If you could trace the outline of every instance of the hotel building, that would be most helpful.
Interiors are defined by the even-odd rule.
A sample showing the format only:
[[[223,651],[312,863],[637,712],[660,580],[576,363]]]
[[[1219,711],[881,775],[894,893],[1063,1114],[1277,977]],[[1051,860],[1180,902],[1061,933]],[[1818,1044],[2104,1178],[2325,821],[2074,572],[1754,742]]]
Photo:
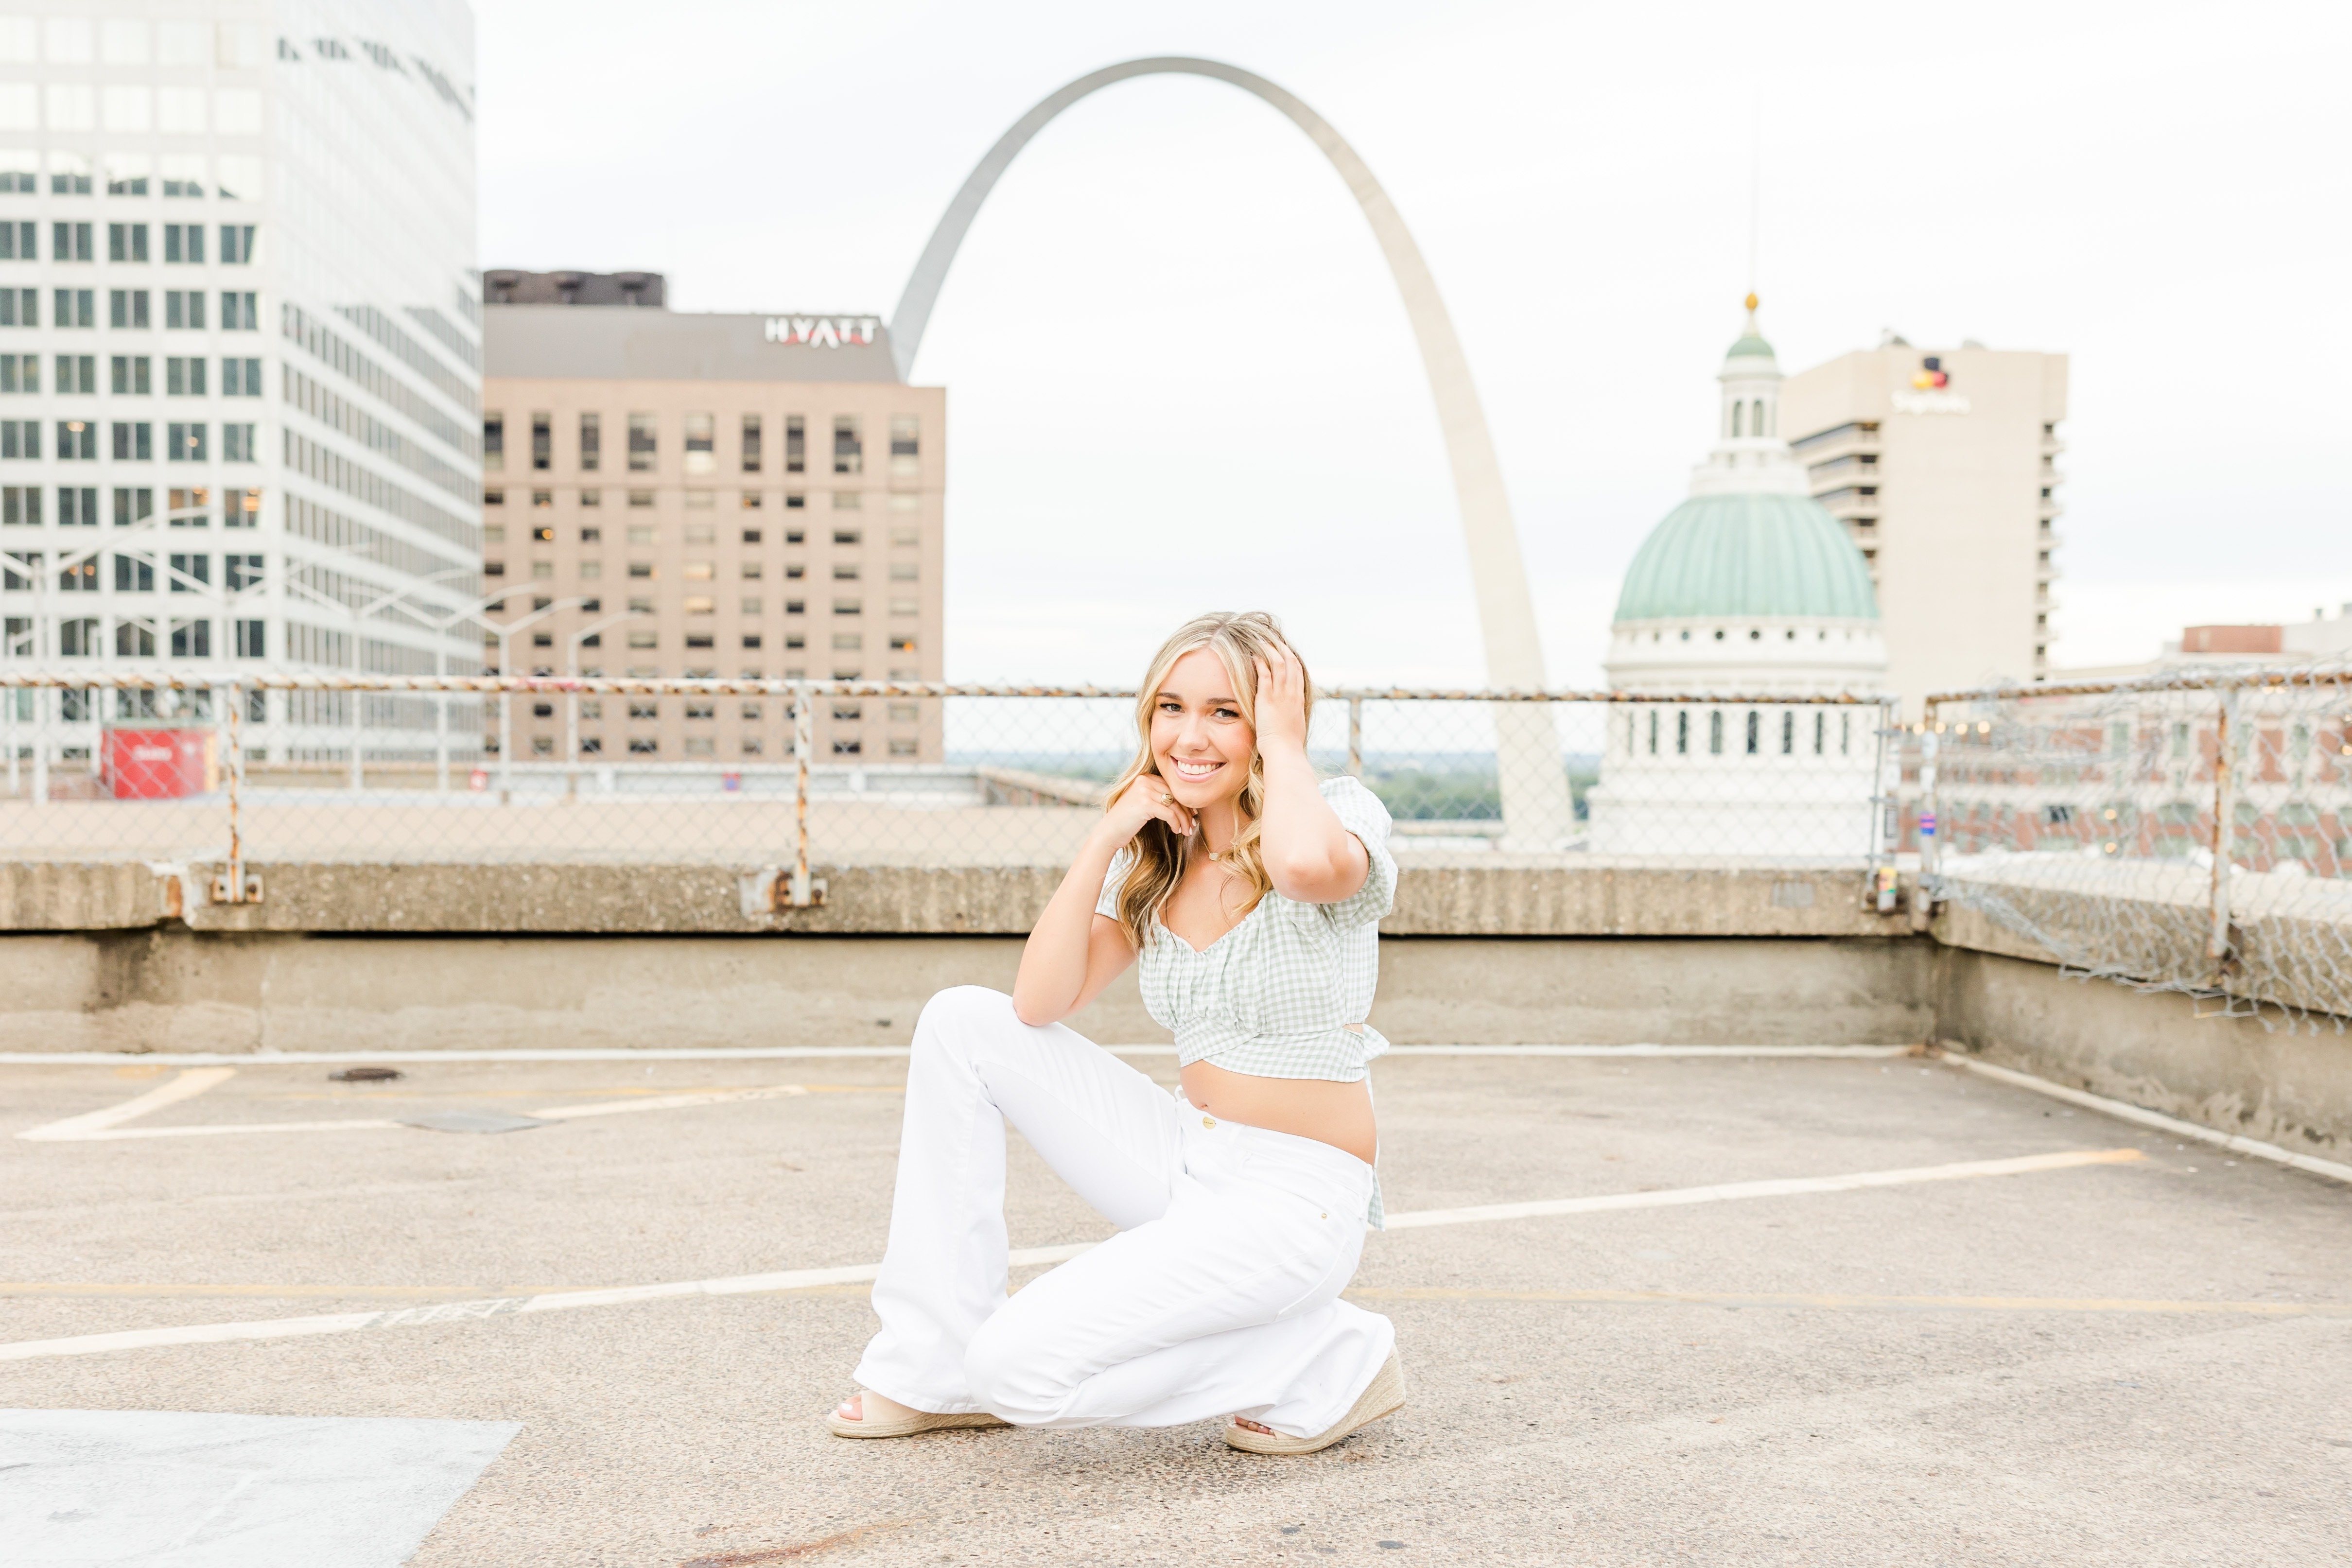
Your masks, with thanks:
[[[350,0],[339,5],[56,1],[44,16],[0,17],[0,601],[9,665],[68,669],[84,661],[226,676],[275,668],[411,674],[478,668],[481,636],[460,618],[478,596],[480,429],[471,12],[457,0]],[[277,763],[348,759],[355,739],[375,758],[431,756],[436,719],[429,700],[306,693],[250,700],[245,737],[252,760]],[[154,710],[149,693],[20,692],[6,710],[14,744],[64,763],[89,757],[100,722]],[[478,729],[469,706],[460,724],[469,753]]]
[[[1971,342],[1954,350],[1921,350],[1893,338],[1877,349],[1853,353],[1789,378],[1782,387],[1780,429],[1806,469],[1811,495],[1842,522],[1869,563],[1886,641],[1889,686],[1914,719],[1927,693],[2047,679],[2057,547],[2059,426],[2066,416],[2068,362],[2064,354],[1990,350]]]
[[[495,665],[502,639],[514,673],[903,681],[941,679],[945,390],[899,381],[882,323],[869,316],[671,312],[659,274],[486,273],[485,592],[510,588],[486,652]],[[637,701],[603,698],[580,702],[579,756],[751,763],[788,761],[793,741],[789,703],[767,699]],[[815,755],[828,761],[940,761],[939,704],[909,700],[824,699],[814,715]],[[572,758],[564,703],[516,701],[510,718],[516,762]]]

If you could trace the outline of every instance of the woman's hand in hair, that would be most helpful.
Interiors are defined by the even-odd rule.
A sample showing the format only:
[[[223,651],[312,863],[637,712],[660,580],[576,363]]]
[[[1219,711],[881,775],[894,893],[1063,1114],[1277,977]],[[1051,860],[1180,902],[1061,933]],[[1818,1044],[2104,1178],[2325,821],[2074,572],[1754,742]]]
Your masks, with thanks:
[[[1285,645],[1277,645],[1274,658],[1255,658],[1257,679],[1255,710],[1256,745],[1261,755],[1295,752],[1303,756],[1307,746],[1308,718],[1306,700],[1307,679],[1300,659]]]
[[[1118,847],[1130,842],[1150,820],[1163,821],[1178,837],[1188,837],[1194,832],[1193,814],[1173,799],[1165,780],[1154,773],[1137,776],[1106,814],[1103,830]]]

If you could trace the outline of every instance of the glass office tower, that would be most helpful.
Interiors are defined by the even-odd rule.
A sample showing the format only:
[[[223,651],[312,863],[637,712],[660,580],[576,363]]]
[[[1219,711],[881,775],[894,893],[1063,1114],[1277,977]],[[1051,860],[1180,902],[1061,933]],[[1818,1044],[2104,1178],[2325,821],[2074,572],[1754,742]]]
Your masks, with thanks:
[[[480,595],[480,335],[475,252],[471,11],[455,0],[351,0],[339,4],[68,4],[36,17],[0,17],[0,599],[7,661],[21,668],[157,667],[217,675],[277,668],[364,673],[467,673],[480,668],[481,631],[467,616]],[[428,758],[445,728],[429,700],[282,693],[247,710],[248,757],[275,765]],[[98,726],[150,699],[74,691],[16,700],[16,737],[68,763],[90,753]],[[445,731],[477,736],[479,723],[454,717]]]

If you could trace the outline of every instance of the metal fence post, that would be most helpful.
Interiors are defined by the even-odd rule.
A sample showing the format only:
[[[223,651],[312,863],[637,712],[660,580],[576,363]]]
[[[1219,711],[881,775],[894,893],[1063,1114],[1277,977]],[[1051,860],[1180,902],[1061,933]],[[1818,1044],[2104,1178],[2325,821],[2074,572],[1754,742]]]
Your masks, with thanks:
[[[813,727],[810,696],[806,686],[796,683],[793,689],[793,750],[795,763],[796,854],[793,871],[788,886],[788,900],[793,908],[808,908],[824,904],[826,889],[822,881],[812,882],[809,859],[809,790]]]
[[[259,879],[249,879],[246,870],[242,836],[241,808],[245,771],[245,751],[242,740],[245,693],[241,683],[233,681],[214,689],[227,705],[228,755],[225,776],[227,809],[228,853],[223,874],[213,883],[211,902],[234,904],[260,901]]]
[[[1919,847],[1919,874],[1914,895],[1914,924],[1924,930],[1932,917],[1934,900],[1930,884],[1940,865],[1937,761],[1941,725],[1937,719],[1938,706],[1930,702],[1922,730],[1918,788],[1919,808],[1917,826]]]
[[[1873,862],[1875,910],[1883,915],[1895,913],[1898,904],[1899,873],[1896,859],[1900,840],[1900,748],[1897,708],[1890,702],[1879,704],[1878,742],[1878,794],[1874,796]]]
[[[2216,988],[2221,981],[2220,966],[2230,957],[2231,857],[2238,785],[2235,752],[2238,746],[2240,687],[2225,681],[2220,689],[2216,731],[2214,810],[2211,848],[2210,914],[2207,954],[2216,963]]]
[[[1362,757],[1362,698],[1351,696],[1348,700],[1348,774],[1360,778],[1363,773]]]

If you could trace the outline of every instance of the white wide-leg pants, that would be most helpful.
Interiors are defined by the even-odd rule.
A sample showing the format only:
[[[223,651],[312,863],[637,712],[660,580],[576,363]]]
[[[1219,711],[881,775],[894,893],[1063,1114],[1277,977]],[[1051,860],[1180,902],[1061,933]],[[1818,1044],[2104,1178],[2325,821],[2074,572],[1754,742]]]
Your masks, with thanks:
[[[916,1029],[888,1242],[872,1299],[882,1323],[856,1372],[857,1384],[920,1411],[995,1414],[1023,1427],[1161,1426],[1237,1414],[1294,1436],[1314,1436],[1337,1423],[1370,1383],[1394,1345],[1391,1321],[1339,1300],[1360,1254],[1373,1171],[1347,1152],[1314,1141],[1211,1119],[1067,1027],[1024,1026],[1003,994],[962,986],[932,997]],[[1121,1233],[1007,1297],[1004,1125],[1009,1119],[1053,1169]]]

